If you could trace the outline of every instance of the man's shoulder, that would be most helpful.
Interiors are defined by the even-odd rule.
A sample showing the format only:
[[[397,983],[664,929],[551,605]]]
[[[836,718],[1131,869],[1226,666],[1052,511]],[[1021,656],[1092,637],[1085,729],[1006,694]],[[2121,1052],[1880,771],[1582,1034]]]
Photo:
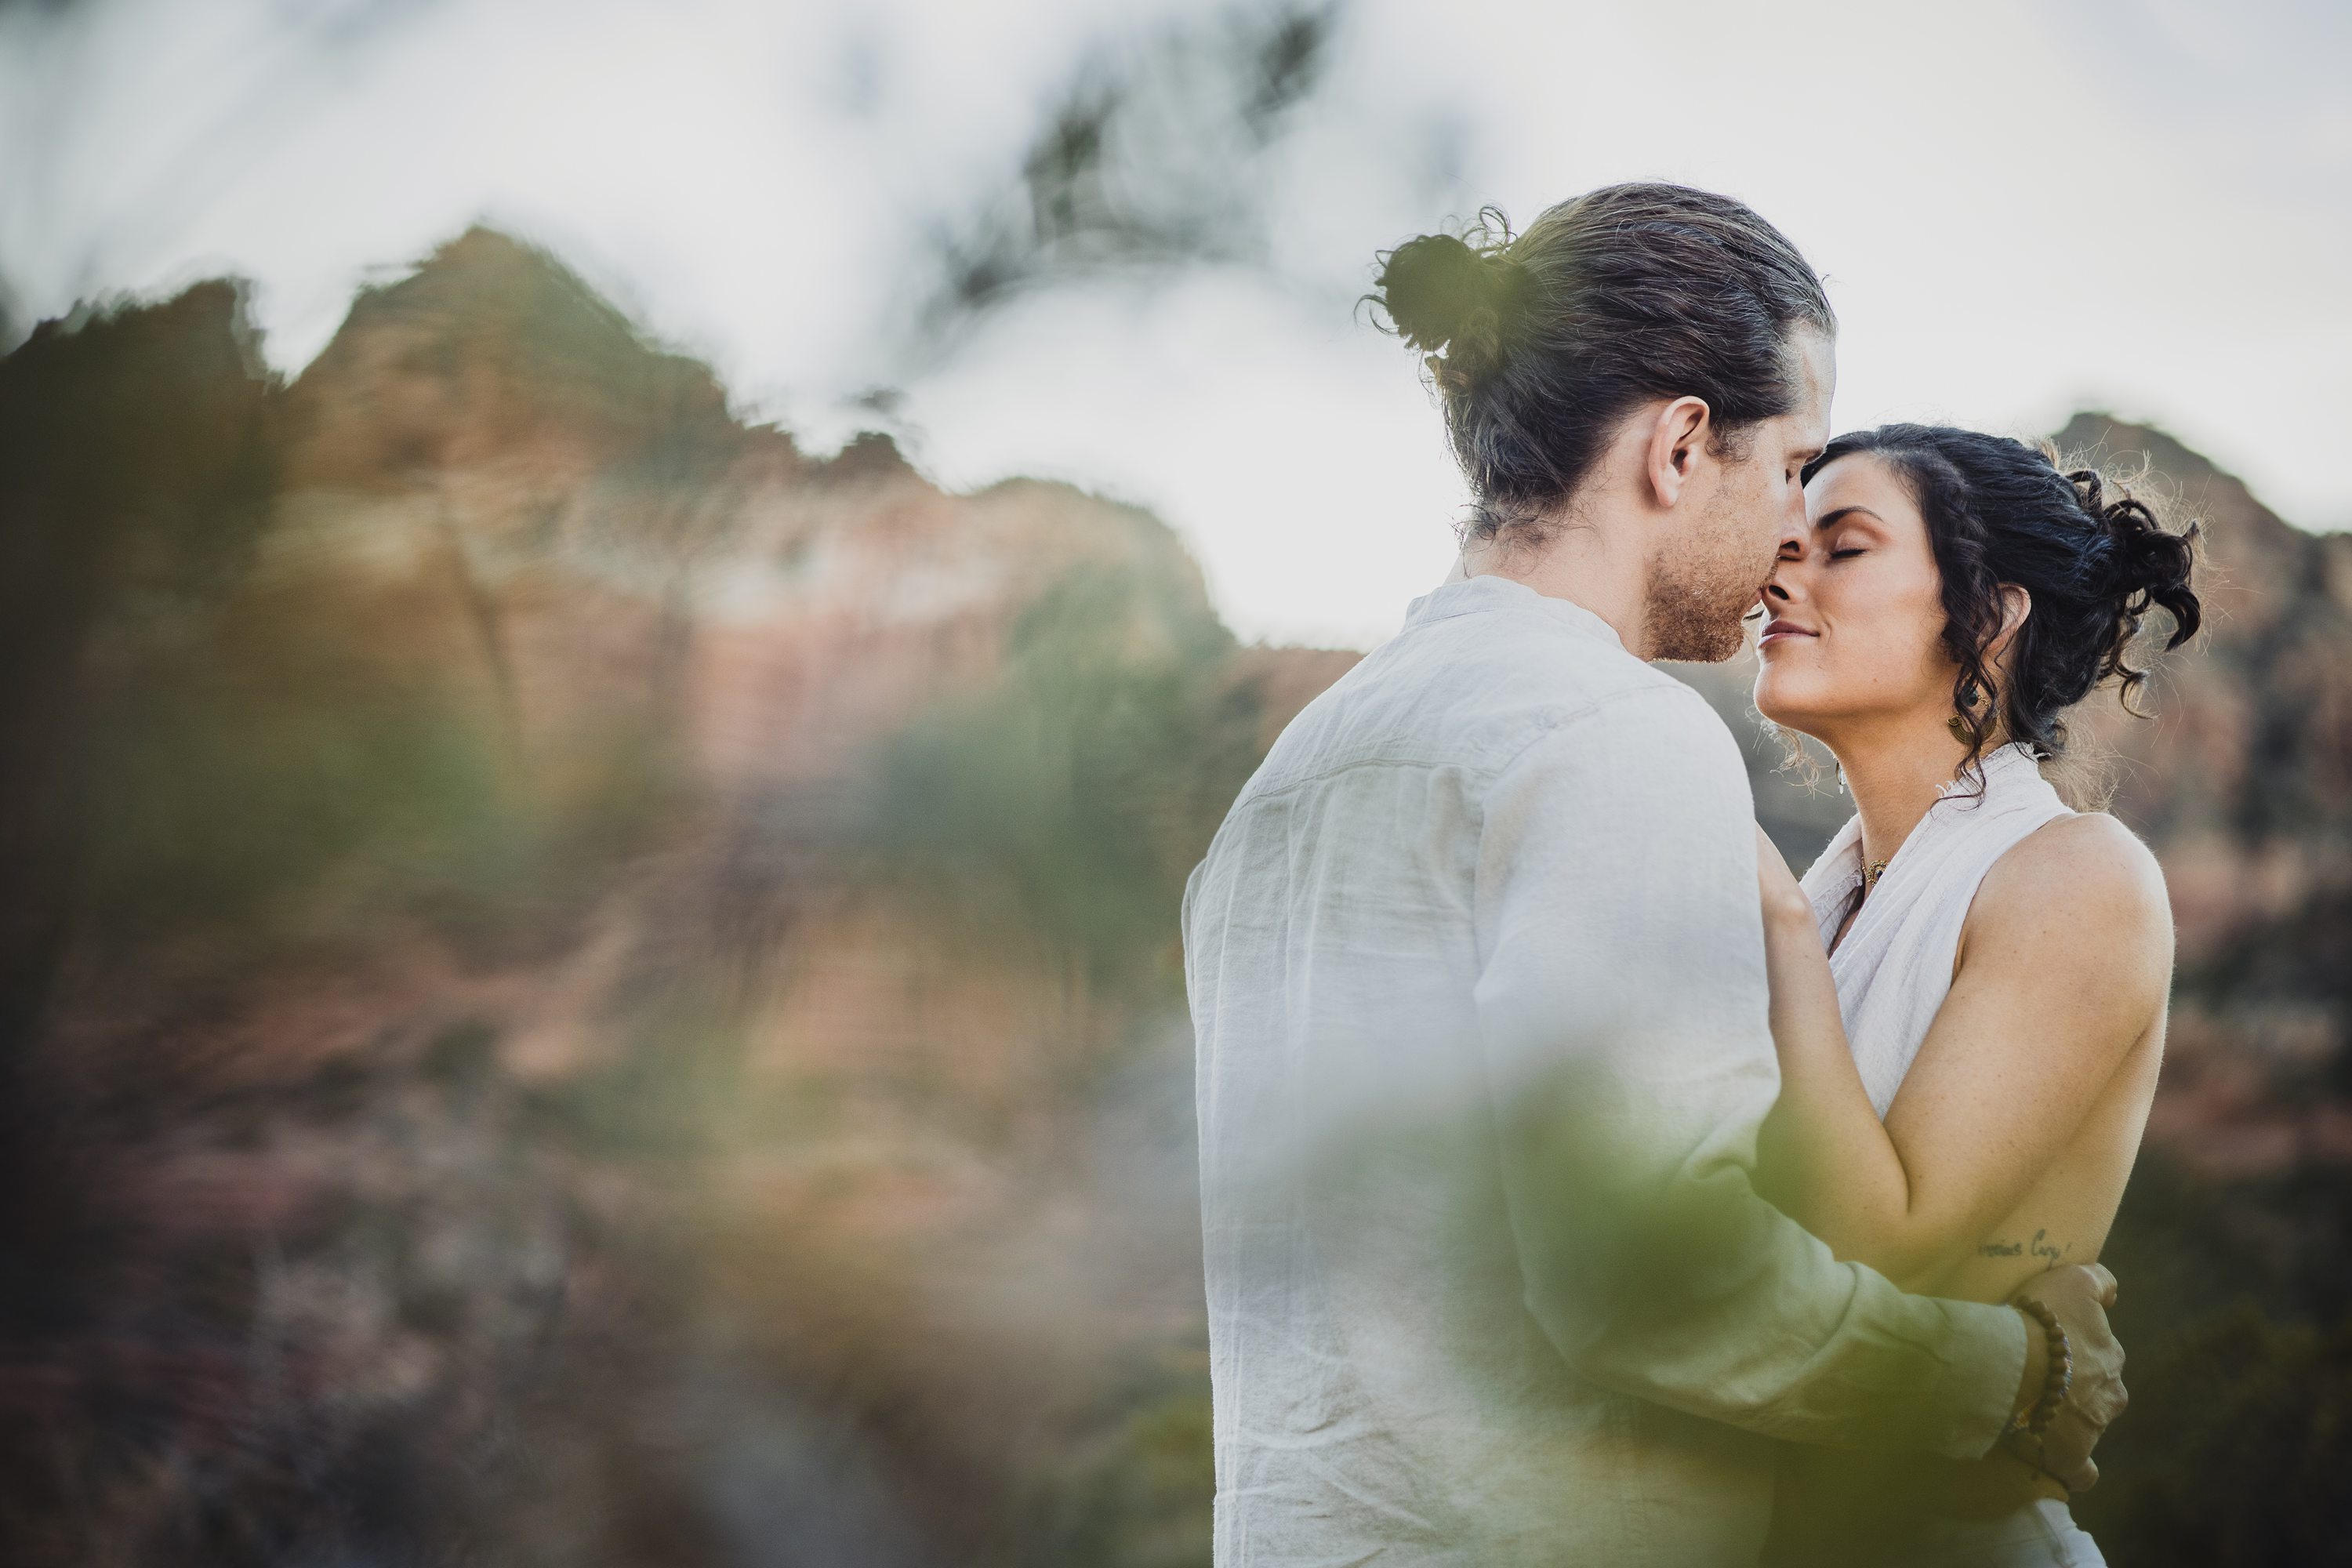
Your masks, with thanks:
[[[1456,737],[1491,766],[1504,765],[1531,743],[1563,731],[1594,734],[1622,725],[1696,735],[1727,733],[1697,691],[1616,645],[1557,625],[1525,617],[1498,635],[1479,636],[1480,628],[1457,622],[1435,629],[1424,669],[1403,671],[1401,685],[1420,685],[1459,728]]]
[[[1621,726],[1651,729],[1699,748],[1737,748],[1721,722],[1696,690],[1612,644],[1570,629],[1514,618],[1467,616],[1408,631],[1378,648],[1299,712],[1267,759],[1267,783],[1286,782],[1342,767],[1373,764],[1443,766],[1475,773],[1497,772],[1538,742],[1565,732],[1599,735]]]

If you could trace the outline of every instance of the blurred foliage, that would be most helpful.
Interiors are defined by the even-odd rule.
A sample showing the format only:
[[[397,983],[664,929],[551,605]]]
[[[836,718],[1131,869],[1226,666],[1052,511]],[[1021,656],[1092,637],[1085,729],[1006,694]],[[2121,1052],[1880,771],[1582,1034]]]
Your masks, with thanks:
[[[1257,763],[1258,702],[1224,666],[1234,642],[1220,622],[1144,582],[1088,574],[1069,578],[1024,612],[1014,631],[1003,679],[987,692],[919,719],[885,751],[873,824],[886,852],[958,904],[978,931],[1029,933],[1078,956],[1091,983],[1117,988],[1181,985],[1168,948],[1183,883],[1228,803]]]
[[[92,312],[75,322],[46,323],[0,363],[0,426],[9,433],[0,468],[0,1075],[5,1075],[46,996],[48,973],[68,929],[93,737],[89,715],[107,656],[135,659],[123,644],[168,640],[215,600],[249,558],[273,483],[268,384],[258,373],[235,289],[210,283],[155,309]]]
[[[1273,227],[1265,208],[1273,154],[1323,75],[1342,22],[1339,5],[1286,3],[1265,7],[1242,6],[1163,26],[1132,47],[1090,53],[1059,92],[1013,176],[934,239],[940,283],[917,317],[919,349],[936,347],[1030,289],[1122,270],[1168,269],[1185,265],[1265,263]]]
[[[1045,1568],[1093,1568],[1107,1563],[1129,1568],[1196,1568],[1211,1560],[1211,1513],[1214,1491],[1207,1377],[1204,1365],[1187,1377],[1171,1373],[1129,1394],[1123,1418],[1069,1461],[1067,1470],[1045,1481],[1034,1541],[1006,1559]]]

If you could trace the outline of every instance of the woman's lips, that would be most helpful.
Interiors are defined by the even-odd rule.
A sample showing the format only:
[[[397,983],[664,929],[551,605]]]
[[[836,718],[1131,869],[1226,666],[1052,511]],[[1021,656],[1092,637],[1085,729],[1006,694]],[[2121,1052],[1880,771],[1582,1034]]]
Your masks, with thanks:
[[[1812,630],[1784,620],[1775,619],[1768,624],[1759,637],[1759,647],[1769,644],[1780,639],[1796,637],[1817,637],[1819,634]]]

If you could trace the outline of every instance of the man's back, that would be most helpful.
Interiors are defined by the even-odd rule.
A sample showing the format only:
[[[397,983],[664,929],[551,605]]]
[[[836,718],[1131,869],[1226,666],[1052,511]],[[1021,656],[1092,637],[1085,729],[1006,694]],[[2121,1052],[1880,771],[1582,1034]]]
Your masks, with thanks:
[[[1186,952],[1199,1040],[1199,1107],[1218,1450],[1217,1559],[1223,1565],[1357,1561],[1383,1549],[1410,1563],[1687,1562],[1752,1556],[1769,1505],[1768,1445],[1724,1426],[1601,1389],[1572,1372],[1528,1310],[1498,1159],[1495,1074],[1479,1036],[1481,851],[1492,782],[1534,743],[1586,731],[1596,747],[1633,725],[1699,737],[1703,763],[1668,813],[1746,834],[1745,784],[1731,742],[1691,692],[1627,655],[1598,616],[1500,578],[1476,578],[1418,601],[1404,630],[1298,716],[1250,783],[1187,891]],[[1730,1049],[1717,1074],[1759,1119],[1775,1089],[1759,932],[1738,926],[1687,933],[1739,974],[1713,1050]],[[1607,888],[1562,886],[1559,897],[1606,902]]]

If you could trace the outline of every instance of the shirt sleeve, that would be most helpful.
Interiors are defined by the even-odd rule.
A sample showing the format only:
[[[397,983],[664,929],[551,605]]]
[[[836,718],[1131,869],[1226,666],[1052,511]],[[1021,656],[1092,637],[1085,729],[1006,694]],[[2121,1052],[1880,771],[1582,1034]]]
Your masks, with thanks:
[[[1845,1262],[1751,1190],[1757,1131],[1779,1089],[1768,1002],[1750,792],[1733,739],[1694,692],[1648,687],[1559,722],[1501,768],[1486,792],[1477,873],[1478,1024],[1510,1223],[1529,1310],[1566,1362],[1599,1385],[1779,1438],[1845,1447],[1885,1445],[1975,1458],[1995,1443],[2024,1366],[2024,1327],[2012,1309],[1906,1295],[1864,1266]]]

